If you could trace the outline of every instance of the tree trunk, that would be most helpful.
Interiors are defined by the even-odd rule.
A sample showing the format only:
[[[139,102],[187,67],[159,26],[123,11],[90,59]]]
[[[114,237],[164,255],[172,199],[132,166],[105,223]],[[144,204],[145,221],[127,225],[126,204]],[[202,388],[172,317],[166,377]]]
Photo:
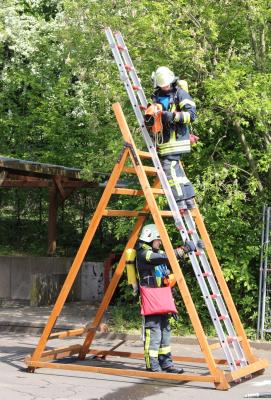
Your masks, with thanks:
[[[260,192],[264,191],[263,190],[263,186],[257,171],[256,163],[255,162],[249,146],[246,140],[244,133],[243,133],[239,122],[235,121],[233,123],[234,131],[237,133],[241,144],[245,153],[246,157],[248,161],[251,172],[254,177],[258,182]]]

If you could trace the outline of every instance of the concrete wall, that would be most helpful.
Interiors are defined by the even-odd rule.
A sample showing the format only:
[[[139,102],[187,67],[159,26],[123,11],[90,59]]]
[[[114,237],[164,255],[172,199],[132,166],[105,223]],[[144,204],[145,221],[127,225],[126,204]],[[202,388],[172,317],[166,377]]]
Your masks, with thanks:
[[[0,256],[0,299],[15,300],[29,300],[33,294],[33,285],[37,283],[37,277],[39,282],[43,281],[43,286],[48,282],[57,281],[62,282],[68,272],[73,261],[73,258],[55,257],[28,257]],[[94,302],[102,299],[104,288],[104,267],[103,262],[84,262],[82,265],[73,287],[73,300],[86,300]]]

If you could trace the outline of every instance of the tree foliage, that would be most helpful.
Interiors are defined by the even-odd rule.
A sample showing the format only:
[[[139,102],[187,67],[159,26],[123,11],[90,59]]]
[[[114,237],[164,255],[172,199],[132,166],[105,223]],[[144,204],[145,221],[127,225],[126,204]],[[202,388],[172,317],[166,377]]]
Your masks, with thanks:
[[[270,35],[271,13],[270,2],[266,0],[180,0],[176,1],[86,0],[4,0],[0,13],[0,115],[1,137],[0,151],[2,155],[83,168],[87,177],[92,177],[93,171],[110,172],[122,147],[122,140],[111,109],[112,102],[119,101],[124,109],[137,142],[142,143],[126,94],[118,78],[118,73],[103,31],[105,25],[122,32],[147,94],[152,92],[151,73],[158,65],[168,65],[183,79],[188,81],[191,94],[197,103],[198,117],[193,129],[202,139],[184,161],[186,169],[196,188],[198,201],[225,274],[239,308],[248,323],[255,319],[259,244],[261,229],[261,213],[263,204],[270,201],[271,166],[270,101],[271,84],[270,67]],[[105,237],[110,237],[117,247],[117,241],[125,242],[130,228],[129,221],[104,222]],[[119,201],[118,205],[136,207],[132,200]]]

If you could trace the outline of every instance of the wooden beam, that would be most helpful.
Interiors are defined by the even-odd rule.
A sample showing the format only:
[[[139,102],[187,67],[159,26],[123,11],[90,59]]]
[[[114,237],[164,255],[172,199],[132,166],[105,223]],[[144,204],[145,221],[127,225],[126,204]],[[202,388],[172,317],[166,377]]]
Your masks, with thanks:
[[[62,339],[68,337],[80,336],[81,335],[88,331],[89,330],[85,327],[81,327],[83,328],[78,328],[70,330],[63,331],[57,332],[51,333],[48,339]]]
[[[133,189],[116,188],[113,190],[113,194],[123,195],[140,196],[144,196],[144,194],[143,190]],[[164,190],[159,188],[152,188],[152,193],[157,194],[163,195],[164,194]]]
[[[155,167],[147,166],[143,166],[143,168],[146,173],[146,175],[155,176],[157,175],[157,172]],[[123,169],[123,173],[136,174],[137,174],[136,169],[133,167],[126,167]]]
[[[31,180],[27,179],[28,180],[22,179],[10,179],[8,178],[3,181],[2,185],[0,185],[3,188],[13,188],[17,187],[28,188],[46,188],[54,186],[51,180],[43,179],[35,179]],[[97,183],[90,182],[84,181],[65,181],[67,182],[62,182],[62,186],[64,189],[69,188],[79,189],[82,188],[99,188],[99,184]]]
[[[22,160],[11,158],[0,157],[0,167],[5,169],[26,172],[30,173],[34,173],[46,175],[59,175],[76,179],[80,179],[80,170],[75,168],[69,168],[57,165],[33,162],[33,161]]]
[[[0,174],[0,186],[3,186],[3,184],[5,181],[7,176],[7,172],[4,170],[5,171],[1,171]]]
[[[61,196],[62,200],[65,200],[67,196],[66,195],[65,190],[64,190],[62,185],[61,178],[60,176],[55,176],[54,175],[53,180]]]
[[[145,151],[138,151],[138,156],[139,154],[140,158],[151,159],[152,157],[150,153]]]
[[[53,185],[49,190],[49,205],[48,226],[48,252],[47,250],[48,255],[52,255],[55,253],[56,249],[56,233],[57,213],[57,209],[58,205],[57,198],[57,190],[55,185]]]
[[[82,346],[80,345],[70,345],[72,346],[68,346],[54,349],[43,352],[42,357],[41,359],[44,361],[60,359],[62,358],[69,357],[75,354],[78,354]],[[31,361],[32,356],[28,355],[25,359],[26,364],[28,365],[28,362]]]
[[[259,360],[252,363],[246,366],[226,374],[226,378],[228,382],[231,382],[245,376],[247,376],[253,373],[264,369],[268,367],[269,363],[270,362],[266,359],[259,359]]]
[[[183,374],[175,374],[163,372],[151,372],[142,370],[132,369],[127,369],[104,367],[100,367],[78,364],[73,364],[53,363],[41,361],[27,361],[28,367],[37,368],[48,368],[68,370],[76,371],[91,372],[113,375],[117,375],[134,377],[138,377],[158,379],[172,380],[177,381],[188,381],[211,382],[216,382],[215,376],[209,375],[199,375],[193,374],[189,375]]]
[[[92,355],[100,354],[105,356],[109,355],[112,356],[136,359],[144,359],[144,354],[142,353],[125,352],[121,351],[104,350],[98,349],[90,349],[89,354],[94,354]],[[202,357],[198,357],[178,356],[172,356],[173,361],[180,362],[184,362],[200,364],[206,364],[206,360]],[[219,364],[223,365],[227,365],[227,360],[223,359],[215,359],[216,363]]]
[[[114,217],[120,216],[131,217],[136,217],[144,215],[147,215],[151,212],[142,210],[138,211],[132,210],[119,210],[107,209],[103,211],[103,216]],[[164,210],[160,210],[160,215],[163,217],[172,217],[172,212],[170,211]]]

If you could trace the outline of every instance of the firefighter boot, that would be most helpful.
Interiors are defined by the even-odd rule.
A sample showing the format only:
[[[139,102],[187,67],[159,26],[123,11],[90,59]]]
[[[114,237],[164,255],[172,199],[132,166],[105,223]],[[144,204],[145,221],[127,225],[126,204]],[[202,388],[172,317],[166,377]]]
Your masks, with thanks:
[[[182,368],[178,368],[171,366],[173,367],[166,368],[168,369],[163,370],[164,372],[176,374],[180,374],[184,373],[184,370]]]

